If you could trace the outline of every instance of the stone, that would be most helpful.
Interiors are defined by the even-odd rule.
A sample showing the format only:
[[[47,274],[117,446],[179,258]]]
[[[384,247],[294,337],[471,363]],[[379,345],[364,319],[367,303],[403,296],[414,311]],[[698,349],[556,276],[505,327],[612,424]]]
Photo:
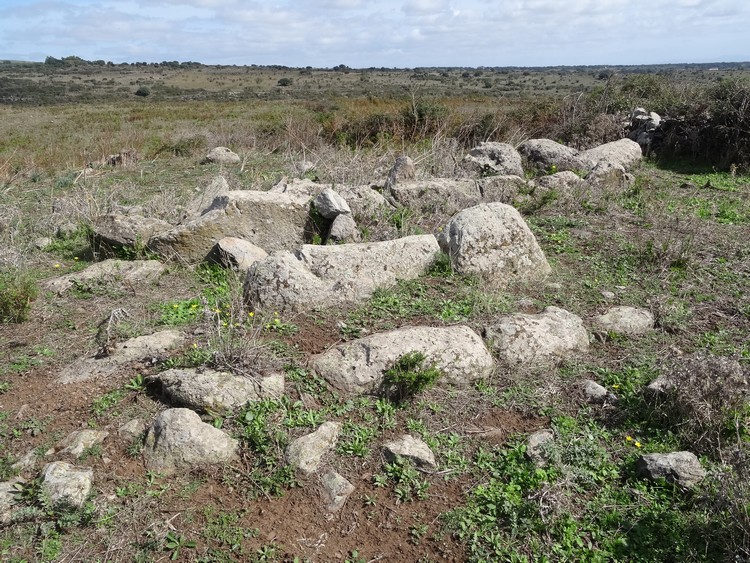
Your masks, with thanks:
[[[324,455],[335,448],[339,435],[341,424],[337,422],[325,422],[313,433],[297,438],[289,444],[285,452],[285,457],[288,463],[306,475],[314,473],[319,467]]]
[[[65,504],[77,507],[82,507],[86,501],[91,491],[93,478],[93,470],[89,468],[80,468],[65,462],[53,462],[46,465],[42,472],[41,488],[50,500],[52,505]]]
[[[231,191],[229,184],[223,176],[217,176],[211,181],[209,185],[202,189],[198,188],[197,190],[199,193],[193,200],[186,205],[186,212],[188,216],[198,215],[211,208],[215,199]]]
[[[298,248],[304,241],[309,221],[307,200],[285,194],[246,190],[228,192],[215,198],[211,207],[198,217],[151,238],[148,243],[148,248],[166,258],[195,263],[203,261],[222,238],[230,236],[243,239],[269,252],[279,250]]]
[[[52,245],[53,241],[50,237],[42,237],[34,240],[34,247],[39,250],[43,250],[47,248]]]
[[[103,357],[93,357],[89,356],[80,358],[62,370],[56,378],[57,382],[64,384],[79,383],[97,379],[101,380],[116,375],[125,364],[146,359],[150,360],[164,356],[168,351],[184,342],[185,335],[179,331],[173,330],[168,330],[130,339],[117,345],[111,355]]]
[[[238,164],[241,162],[241,158],[229,148],[220,146],[211,149],[202,161],[205,164],[213,163],[220,164]]]
[[[200,371],[196,369],[170,369],[153,376],[151,380],[159,382],[165,395],[172,404],[184,406],[198,411],[223,413],[238,409],[250,402],[256,402],[265,398],[279,398],[284,392],[284,374],[276,374],[256,379],[208,369]]]
[[[17,461],[11,465],[11,469],[16,472],[20,472],[25,471],[34,467],[38,458],[40,457],[35,450],[31,449],[26,454]]]
[[[549,448],[554,441],[554,435],[552,431],[548,429],[544,429],[533,433],[527,438],[526,447],[526,456],[538,467],[546,467],[551,459]]]
[[[521,156],[517,150],[511,145],[505,143],[495,142],[484,142],[470,150],[463,160],[464,167],[478,174],[487,176],[491,174],[502,175],[524,176]]]
[[[369,185],[336,185],[335,190],[346,201],[350,208],[353,216],[358,217],[370,217],[382,209],[388,209],[393,207],[382,194]],[[294,197],[303,202],[310,202],[326,188],[334,188],[329,184],[320,184],[307,179],[294,179],[290,181],[284,179],[269,190],[269,193],[282,193]]]
[[[678,452],[646,454],[639,457],[636,461],[636,472],[641,477],[651,480],[662,478],[671,483],[675,483],[683,487],[690,488],[696,485],[705,478],[706,473],[695,454],[685,451]]]
[[[537,366],[544,365],[552,365],[564,359],[587,352],[589,344],[589,337],[581,318],[563,309],[551,306],[536,314],[525,314],[521,313],[503,316],[494,324],[486,328],[485,335],[491,349],[495,351],[502,360],[511,365]]]
[[[433,235],[417,235],[381,242],[338,245],[303,245],[296,256],[288,252],[277,252],[254,264],[248,272],[245,284],[245,299],[253,309],[300,312],[317,308],[336,307],[344,303],[356,303],[369,298],[376,289],[394,286],[398,280],[413,279],[425,273],[438,258],[440,250]]]
[[[586,380],[582,382],[582,388],[586,398],[589,403],[595,403],[616,402],[617,397],[600,384],[592,380]]]
[[[474,206],[481,202],[482,195],[476,181],[468,179],[457,179],[434,178],[423,180],[400,183],[393,188],[391,192],[394,200],[398,205],[423,213],[452,215],[468,207]]]
[[[16,478],[9,481],[0,482],[0,525],[6,525],[10,523],[12,519],[12,510],[15,505],[18,497],[17,492],[17,486],[22,484],[26,481],[20,478]]]
[[[412,181],[416,178],[416,171],[414,163],[412,159],[406,155],[402,155],[397,158],[389,172],[383,188],[385,192],[390,194],[392,189],[397,185],[403,182]]]
[[[447,327],[407,327],[381,333],[338,345],[310,360],[310,367],[338,391],[346,395],[376,392],[382,383],[384,371],[392,367],[399,358],[408,353],[417,351],[425,355],[425,365],[434,364],[443,374],[438,380],[438,385],[442,382],[465,386],[476,380],[486,378],[494,369],[495,365],[491,354],[480,337],[467,326],[456,325]]]
[[[640,145],[636,142],[628,138],[624,138],[609,143],[603,144],[588,150],[580,154],[582,158],[596,164],[602,163],[602,162],[621,166],[627,170],[642,160],[642,151]]]
[[[511,204],[515,199],[520,191],[527,187],[527,183],[522,177],[511,175],[500,175],[477,179],[476,182],[481,194],[482,203],[493,203],[498,202],[507,204]]]
[[[68,274],[48,280],[44,285],[45,289],[60,295],[64,293],[75,286],[79,286],[83,288],[92,283],[106,283],[118,288],[122,283],[130,285],[151,282],[158,279],[166,269],[165,265],[157,260],[137,260],[129,261],[114,259],[109,259],[94,264],[81,271]]]
[[[331,225],[328,237],[328,240],[338,243],[357,243],[361,241],[361,234],[353,217],[349,214],[342,215],[338,215],[333,221]]]
[[[158,234],[166,232],[173,228],[171,224],[161,219],[134,214],[126,214],[113,212],[97,217],[92,224],[94,247],[99,251],[110,255],[123,249],[135,250],[143,250],[150,239]]]
[[[313,205],[320,215],[324,218],[330,220],[335,219],[338,215],[347,214],[351,214],[351,210],[344,198],[340,196],[337,192],[330,188],[325,188],[321,193],[317,195],[313,201]]]
[[[484,276],[499,285],[506,285],[515,281],[539,281],[550,273],[551,269],[534,236],[516,209],[508,205],[500,203],[488,203],[465,209],[452,217],[440,235],[439,242],[443,251],[449,255],[454,269],[461,274],[474,274]]]
[[[427,444],[423,441],[410,435],[405,435],[383,445],[383,452],[386,458],[392,462],[398,457],[403,458],[424,469],[433,470],[437,468],[434,454]]]
[[[616,294],[610,291],[604,291],[601,292],[602,297],[607,300],[611,300],[615,299],[616,295]]]
[[[235,237],[225,237],[217,242],[217,249],[220,261],[227,267],[234,268],[242,272],[246,272],[254,263],[267,257],[268,253],[263,249],[245,240]]]
[[[591,169],[592,163],[582,156],[577,150],[548,139],[532,139],[523,143],[519,148],[519,152],[526,160],[531,168],[544,172],[557,171],[585,171]]]
[[[617,333],[625,335],[641,335],[649,332],[654,329],[654,318],[652,313],[645,309],[627,306],[617,306],[609,309],[604,314],[594,317],[593,322],[594,326],[599,330],[605,332],[611,331]]]
[[[330,469],[321,474],[321,482],[323,489],[324,502],[326,503],[326,510],[331,513],[338,512],[344,505],[349,496],[353,493],[355,489],[354,485],[338,473]]]
[[[631,174],[627,173],[624,167],[618,164],[614,164],[609,162],[600,162],[591,169],[585,179],[585,185],[589,188],[599,191],[604,191],[621,193],[630,187],[634,183],[634,178]]]
[[[87,450],[103,443],[105,439],[109,436],[109,432],[89,429],[79,431],[75,431],[68,435],[57,447],[62,449],[58,452],[62,455],[71,455],[77,458],[81,457]]]
[[[143,451],[148,469],[168,474],[172,474],[180,470],[188,471],[196,467],[227,463],[236,457],[238,446],[237,441],[213,426],[203,422],[194,411],[184,408],[166,409],[158,415],[147,432]]]
[[[118,434],[123,440],[132,441],[138,439],[142,439],[147,428],[146,424],[142,419],[136,418],[128,421],[119,426],[118,430]]]

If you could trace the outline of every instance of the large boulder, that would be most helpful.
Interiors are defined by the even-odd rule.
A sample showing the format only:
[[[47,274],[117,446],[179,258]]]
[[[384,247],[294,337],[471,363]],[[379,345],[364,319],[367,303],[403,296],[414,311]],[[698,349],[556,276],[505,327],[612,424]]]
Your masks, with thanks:
[[[480,337],[467,326],[452,326],[448,327],[406,327],[341,344],[312,359],[310,364],[313,370],[339,391],[347,395],[376,392],[382,383],[384,372],[392,367],[405,354],[415,352],[424,353],[426,365],[434,364],[444,375],[438,380],[463,385],[488,376],[494,368],[494,360]]]
[[[195,369],[171,369],[160,373],[151,379],[161,384],[163,392],[171,403],[187,407],[200,411],[223,412],[235,410],[250,402],[254,402],[266,398],[277,398],[284,394],[284,377],[280,374],[255,379],[207,369],[200,372]]]
[[[144,449],[146,464],[149,469],[167,474],[171,474],[179,470],[189,470],[195,467],[226,463],[235,457],[238,446],[237,441],[212,425],[202,422],[198,414],[187,408],[167,409],[159,414],[147,432]]]
[[[123,249],[135,251],[144,249],[151,238],[174,228],[171,224],[158,218],[146,217],[136,214],[128,214],[113,212],[97,217],[93,222],[93,240],[96,250],[110,255]]]
[[[581,318],[560,308],[550,306],[538,314],[516,314],[503,316],[495,323],[486,329],[485,334],[491,348],[496,351],[499,357],[509,364],[529,366],[553,364],[560,360],[588,350],[589,338]]]
[[[297,311],[333,306],[342,303],[353,303],[369,298],[377,288],[394,286],[399,279],[413,279],[426,272],[439,255],[439,247],[433,235],[418,235],[382,242],[339,245],[303,245],[296,256],[287,252],[275,253],[255,264],[248,273],[245,285],[245,298],[253,308]]]
[[[492,203],[497,202],[511,204],[514,200],[520,191],[526,189],[527,185],[526,181],[521,177],[513,175],[499,175],[477,179],[477,185],[481,194],[482,203]]]
[[[155,281],[167,268],[157,260],[139,260],[129,261],[114,259],[108,259],[90,266],[82,271],[64,275],[47,281],[44,285],[46,289],[55,293],[61,294],[76,286],[83,290],[87,287],[102,283],[116,287],[126,283],[132,288],[134,284]]]
[[[335,190],[346,202],[355,217],[369,216],[384,208],[392,208],[383,195],[368,185],[336,185]],[[290,180],[284,179],[270,189],[268,193],[275,193],[286,194],[303,202],[310,202],[326,189],[334,189],[332,184],[322,184],[306,179],[296,179]]]
[[[481,202],[482,196],[479,187],[475,181],[467,179],[452,180],[452,179],[436,178],[425,180],[400,183],[392,188],[391,193],[396,203],[412,210],[424,213],[438,213],[450,215]]]
[[[489,203],[476,206],[460,212],[451,218],[441,234],[439,242],[443,251],[449,255],[453,266],[457,272],[464,274],[476,274],[484,276],[501,285],[506,285],[514,281],[525,281],[540,280],[549,274],[551,269],[534,236],[516,209],[501,203]]]
[[[203,261],[222,238],[230,236],[244,239],[269,252],[276,250],[293,249],[303,244],[309,223],[309,200],[285,194],[256,191],[231,191],[216,198],[210,208],[197,218],[151,238],[148,243],[148,248],[167,258],[195,263]]]
[[[522,177],[524,174],[521,156],[517,150],[511,145],[505,143],[493,142],[484,142],[477,146],[472,148],[463,160],[464,167],[480,175],[512,175]]]
[[[652,480],[663,478],[668,482],[677,484],[687,488],[693,487],[705,478],[706,473],[695,454],[685,451],[662,454],[658,453],[642,455],[636,462],[636,471],[639,476]]]
[[[556,171],[584,171],[590,169],[592,164],[587,158],[583,157],[579,151],[548,139],[532,139],[523,143],[519,148],[520,154],[527,160],[529,167],[543,172]]]
[[[613,164],[619,165],[627,169],[638,163],[642,157],[642,153],[640,145],[636,142],[627,138],[624,138],[619,140],[604,144],[580,153],[582,158],[596,164],[603,162]]]

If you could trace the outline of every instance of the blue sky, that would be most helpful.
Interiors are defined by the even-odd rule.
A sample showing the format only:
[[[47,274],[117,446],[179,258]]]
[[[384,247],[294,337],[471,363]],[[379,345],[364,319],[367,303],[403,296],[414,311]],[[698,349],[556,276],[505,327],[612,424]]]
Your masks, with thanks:
[[[262,2],[235,0],[124,0],[115,2],[83,0],[0,0],[0,59],[33,60],[74,55],[91,60],[101,59],[116,62],[196,61],[208,64],[276,64],[295,66],[331,67],[341,63],[354,67],[602,65],[737,61],[750,61],[750,3],[746,0],[396,0],[295,0]]]

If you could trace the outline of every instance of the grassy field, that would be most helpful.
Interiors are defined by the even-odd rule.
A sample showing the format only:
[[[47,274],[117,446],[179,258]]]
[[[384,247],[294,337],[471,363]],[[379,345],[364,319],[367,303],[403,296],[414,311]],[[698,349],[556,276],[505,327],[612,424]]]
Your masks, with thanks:
[[[246,312],[237,274],[210,266],[191,268],[172,263],[159,282],[130,288],[109,277],[59,296],[39,290],[45,279],[82,269],[97,260],[88,236],[95,217],[119,205],[140,205],[150,215],[176,221],[185,205],[218,174],[238,189],[267,189],[283,178],[305,177],[329,184],[382,184],[396,155],[409,154],[421,178],[458,175],[457,163],[472,145],[488,139],[519,143],[531,137],[563,135],[571,99],[609,84],[599,69],[319,70],[315,69],[111,67],[60,69],[4,63],[2,99],[29,98],[0,106],[0,431],[0,481],[19,473],[10,466],[31,451],[40,455],[17,490],[20,510],[0,528],[0,555],[7,561],[581,561],[744,561],[750,558],[750,494],[747,451],[750,423],[746,386],[738,396],[725,382],[700,371],[667,403],[650,402],[644,386],[695,352],[737,361],[747,379],[750,360],[750,179],[739,166],[724,172],[696,160],[646,160],[632,171],[636,179],[630,188],[526,207],[523,214],[553,268],[548,283],[497,287],[439,266],[424,276],[377,293],[361,306],[290,316]],[[436,385],[401,403],[382,396],[342,399],[309,371],[308,360],[334,343],[401,326],[467,324],[479,333],[501,315],[559,306],[589,321],[610,305],[647,307],[656,317],[656,331],[644,335],[596,334],[587,355],[541,370],[502,366],[486,381],[466,390]],[[282,399],[265,400],[231,413],[204,413],[204,419],[241,440],[241,460],[226,466],[169,477],[145,470],[140,439],[120,439],[118,427],[134,417],[149,421],[168,405],[146,378],[172,366],[240,368],[249,364],[284,370],[288,389]],[[175,326],[189,335],[185,347],[155,362],[130,364],[107,381],[86,386],[55,384],[55,376],[75,359],[95,352],[97,327],[117,308],[130,314],[117,328],[120,340]],[[107,429],[111,436],[76,463],[94,469],[94,492],[81,510],[50,507],[35,480],[49,452],[71,431],[83,428]],[[331,420],[343,423],[342,437],[327,462],[357,487],[342,510],[331,518],[324,513],[316,486],[295,476],[280,455],[287,442]],[[696,452],[709,476],[694,489],[640,479],[633,468],[640,454],[684,450]],[[359,219],[368,241],[437,231],[449,218],[405,209]],[[406,463],[384,461],[379,445],[402,432],[421,437],[435,451],[439,471],[423,473]],[[673,69],[675,91],[748,72],[744,68],[715,70]],[[547,467],[536,467],[525,454],[527,435],[546,427],[556,436]],[[593,379],[619,395],[616,405],[589,405],[580,391],[584,379]],[[228,145],[242,157],[239,166],[199,165],[208,148]],[[139,159],[127,168],[102,165],[103,158],[125,150],[134,150]],[[621,74],[609,86],[642,101],[626,84],[647,84]],[[611,126],[590,140],[608,141],[622,126],[608,117]],[[147,96],[134,95],[141,85],[150,88]],[[207,302],[216,315],[201,314]]]

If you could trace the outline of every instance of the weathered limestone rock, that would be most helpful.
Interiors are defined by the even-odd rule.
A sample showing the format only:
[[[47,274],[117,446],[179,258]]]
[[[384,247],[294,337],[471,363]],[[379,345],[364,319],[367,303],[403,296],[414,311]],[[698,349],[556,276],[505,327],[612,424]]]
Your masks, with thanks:
[[[515,281],[530,281],[542,279],[550,273],[551,269],[535,238],[517,210],[510,206],[500,203],[489,203],[476,206],[460,212],[451,218],[441,234],[439,242],[442,249],[450,256],[453,267],[458,272],[464,274],[477,274],[486,276],[502,286]]]
[[[534,139],[524,142],[519,148],[519,152],[527,161],[530,167],[543,171],[548,172],[552,170],[559,171],[582,171],[590,169],[592,165],[590,161],[582,156],[577,150],[548,139]]]
[[[86,468],[79,468],[64,462],[54,462],[47,465],[42,472],[42,489],[48,496],[53,506],[62,503],[78,507],[84,506],[92,487],[93,473],[92,469]]]
[[[227,267],[235,268],[241,272],[246,272],[254,263],[267,257],[268,253],[263,249],[245,240],[234,237],[223,237],[217,244],[217,249],[220,261]]]
[[[344,198],[331,188],[325,188],[321,193],[317,195],[313,201],[313,205],[320,215],[326,219],[333,220],[338,216],[344,214],[351,214],[351,210]]]
[[[355,217],[370,216],[384,208],[392,208],[383,195],[368,185],[335,185],[336,192],[346,201]],[[268,193],[282,193],[296,198],[303,203],[311,201],[327,188],[334,188],[329,184],[320,184],[307,179],[296,179],[290,180],[285,179],[270,189]]]
[[[314,432],[296,439],[290,443],[285,452],[285,456],[288,463],[306,475],[313,473],[318,469],[324,455],[330,451],[335,447],[340,432],[341,424],[337,422],[325,422]]]
[[[501,203],[510,204],[514,201],[520,191],[527,186],[526,182],[522,177],[511,175],[500,175],[477,179],[477,185],[481,194],[482,202],[487,203],[493,203],[497,202]]]
[[[245,298],[252,307],[262,309],[299,311],[361,301],[370,297],[375,289],[394,286],[399,279],[413,279],[427,271],[439,255],[439,248],[433,235],[419,235],[381,242],[338,245],[303,245],[296,257],[290,253],[275,253],[253,265],[248,274],[245,285]]]
[[[133,361],[155,358],[162,356],[170,349],[179,345],[184,341],[184,334],[175,330],[167,330],[148,335],[134,338],[119,344],[110,355],[102,358],[90,357],[80,358],[61,371],[57,378],[57,382],[65,384],[76,383],[97,379],[102,379],[116,374],[123,365]]]
[[[633,184],[634,178],[631,174],[627,173],[624,167],[618,164],[606,162],[600,162],[594,166],[585,178],[585,186],[599,191],[614,192],[623,192]]]
[[[305,200],[285,194],[256,191],[231,191],[216,198],[210,208],[197,218],[151,238],[148,243],[148,248],[167,258],[195,263],[204,260],[216,244],[224,237],[231,236],[244,239],[268,251],[298,248],[303,243],[309,219],[308,214],[309,208]]]
[[[113,259],[110,259],[96,263],[81,271],[54,278],[45,282],[45,289],[60,294],[79,284],[84,288],[89,282],[102,281],[118,286],[123,283],[134,284],[154,281],[166,270],[165,266],[157,260],[140,260],[128,261]]]
[[[425,365],[433,364],[444,373],[438,381],[464,385],[489,375],[494,368],[494,360],[479,336],[466,326],[444,327],[412,327],[402,328],[341,344],[312,359],[310,364],[313,369],[338,391],[349,395],[375,392],[382,382],[384,371],[392,367],[396,361],[406,353],[417,351],[425,354]]]
[[[385,443],[383,447],[383,452],[387,460],[392,461],[399,457],[406,459],[417,466],[425,469],[434,470],[437,466],[434,454],[427,444],[423,441],[410,435],[405,435],[395,440]]]
[[[147,424],[142,420],[137,418],[127,421],[118,428],[118,434],[122,439],[131,441],[139,438],[143,438],[144,434],[147,429]]]
[[[200,371],[193,369],[171,369],[155,375],[151,380],[158,381],[162,386],[162,390],[172,404],[176,404],[200,411],[222,412],[235,410],[250,402],[255,402],[264,398],[277,398],[284,394],[284,374],[275,374],[256,380],[223,372],[207,369]]]
[[[392,189],[397,185],[403,182],[413,181],[416,177],[416,171],[414,163],[412,159],[405,155],[400,155],[396,160],[389,173],[384,185],[384,191],[390,194]]]
[[[352,216],[348,213],[343,215],[339,215],[333,220],[328,237],[331,241],[338,243],[357,243],[361,241],[361,235],[356,223]]]
[[[439,213],[451,215],[463,209],[481,203],[482,195],[477,184],[474,180],[466,179],[457,180],[440,178],[434,178],[427,180],[404,182],[393,187],[391,192],[395,202],[402,206],[425,213]]]
[[[353,493],[355,489],[354,485],[334,470],[326,470],[321,477],[321,482],[323,489],[324,502],[326,502],[326,511],[333,513],[338,512],[344,505],[349,496]]]
[[[108,253],[121,249],[142,249],[152,237],[171,229],[172,225],[165,221],[151,217],[146,217],[135,214],[109,213],[95,219],[93,225],[94,246],[99,250]]]
[[[592,380],[586,380],[582,382],[582,388],[587,401],[591,403],[595,403],[616,402],[617,397],[600,384]]]
[[[239,164],[241,161],[240,157],[230,149],[226,147],[216,147],[211,149],[201,163],[207,164],[209,163],[226,164]]]
[[[663,478],[667,481],[676,483],[681,486],[689,488],[696,485],[705,478],[706,474],[695,454],[685,451],[662,454],[657,453],[642,455],[636,462],[636,471],[639,476],[652,480]]]
[[[582,158],[596,164],[602,163],[602,162],[621,166],[627,170],[642,159],[642,153],[640,145],[636,142],[627,138],[624,138],[619,140],[601,145],[581,153]]]
[[[479,146],[472,148],[463,160],[464,167],[474,171],[479,174],[486,175],[490,174],[522,176],[524,175],[521,156],[517,150],[511,145],[505,143],[493,142],[483,142]]]
[[[579,317],[562,309],[551,306],[538,314],[517,314],[502,316],[499,321],[486,329],[485,334],[491,348],[506,362],[512,365],[547,365],[588,350],[589,338],[582,321]]]
[[[593,319],[593,323],[597,329],[606,332],[610,331],[626,335],[639,335],[647,333],[654,329],[654,318],[652,313],[645,309],[626,306],[611,307],[605,314],[598,316]]]
[[[182,408],[164,410],[158,415],[149,429],[145,440],[144,453],[146,464],[149,469],[169,474],[199,466],[227,463],[235,457],[238,446],[237,441],[212,425],[202,422],[199,416],[193,410]]]
[[[24,483],[24,480],[20,478],[16,478],[9,481],[0,483],[0,525],[4,525],[10,523],[12,518],[12,510],[18,497],[16,490],[17,485]]]
[[[95,446],[99,445],[109,436],[109,432],[88,429],[72,432],[57,446],[61,449],[59,453],[63,455],[68,454],[78,458],[82,456],[86,450]]]
[[[547,466],[550,460],[549,449],[554,440],[554,435],[552,431],[548,429],[544,429],[533,433],[527,438],[526,449],[526,456],[538,467],[543,467]]]
[[[198,188],[197,190],[199,193],[186,207],[186,212],[188,216],[197,215],[202,213],[206,210],[210,208],[216,198],[225,194],[231,191],[229,184],[223,176],[218,176],[213,179],[209,185],[202,189]]]

